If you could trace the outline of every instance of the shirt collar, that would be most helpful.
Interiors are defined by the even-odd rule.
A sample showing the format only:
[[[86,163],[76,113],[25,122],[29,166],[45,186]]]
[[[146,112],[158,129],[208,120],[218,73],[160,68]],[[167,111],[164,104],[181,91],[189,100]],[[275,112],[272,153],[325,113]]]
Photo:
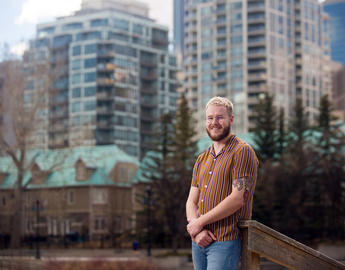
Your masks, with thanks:
[[[231,135],[220,152],[216,155],[214,149],[213,144],[211,145],[209,149],[210,149],[210,154],[215,158],[223,153],[224,153],[224,151],[228,152],[230,150],[231,146],[232,143],[236,136],[235,134],[231,134]]]

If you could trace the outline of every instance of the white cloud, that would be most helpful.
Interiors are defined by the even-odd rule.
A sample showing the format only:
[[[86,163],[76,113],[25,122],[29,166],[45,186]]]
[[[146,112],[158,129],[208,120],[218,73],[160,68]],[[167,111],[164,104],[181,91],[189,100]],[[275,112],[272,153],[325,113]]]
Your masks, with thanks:
[[[27,0],[23,5],[21,10],[21,14],[16,18],[16,24],[21,24],[30,23],[34,24],[52,19],[59,16],[63,16],[68,15],[77,10],[80,9],[81,0],[57,0],[51,1],[45,0]]]
[[[12,54],[18,57],[22,56],[25,50],[28,49],[28,44],[25,42],[21,42],[11,46],[10,49],[11,54]]]
[[[157,22],[169,27],[170,29],[172,26],[172,18],[173,14],[172,13],[173,11],[172,0],[143,0],[141,1],[146,2],[149,4],[150,10],[150,17],[156,20],[157,20]]]

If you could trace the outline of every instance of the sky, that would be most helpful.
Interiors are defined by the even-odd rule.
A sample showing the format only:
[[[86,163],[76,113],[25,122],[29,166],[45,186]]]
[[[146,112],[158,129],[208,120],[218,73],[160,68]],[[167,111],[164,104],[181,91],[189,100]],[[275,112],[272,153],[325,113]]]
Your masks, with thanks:
[[[6,42],[9,45],[11,52],[19,56],[25,48],[26,41],[34,37],[37,23],[48,22],[53,21],[56,17],[69,15],[80,8],[81,0],[0,0],[0,5],[2,8],[0,19],[1,30],[0,39],[0,50]],[[149,17],[166,26],[172,31],[172,24],[173,0],[139,0],[148,4],[150,8]]]

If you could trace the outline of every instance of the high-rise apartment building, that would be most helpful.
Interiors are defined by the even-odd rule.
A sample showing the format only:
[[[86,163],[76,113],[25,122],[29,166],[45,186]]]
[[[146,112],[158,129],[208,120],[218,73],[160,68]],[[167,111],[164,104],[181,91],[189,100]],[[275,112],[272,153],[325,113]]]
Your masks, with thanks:
[[[330,16],[330,36],[331,58],[335,61],[340,62],[345,66],[345,0],[326,0],[323,4],[323,8],[326,13]]]
[[[82,144],[95,145],[115,144],[128,153],[134,156],[140,157],[149,149],[155,125],[160,115],[166,112],[175,112],[177,96],[176,59],[168,50],[168,29],[148,17],[148,5],[136,1],[104,0],[93,1],[83,0],[82,9],[71,16],[59,18],[55,21],[37,25],[37,37],[31,42],[30,49],[26,56],[26,61],[30,66],[30,59],[36,57],[48,60],[52,68],[59,69],[59,78],[56,78],[49,100],[47,139],[46,147],[57,148]]]
[[[184,4],[185,0],[174,0],[173,3],[173,28],[174,46],[175,52],[179,55],[183,56],[184,42]]]
[[[325,67],[327,58],[327,31],[323,30],[323,22],[325,18],[321,6],[317,0],[248,0],[244,1],[234,0],[185,0],[184,25],[185,29],[184,52],[185,90],[191,105],[195,110],[198,124],[199,137],[204,136],[204,108],[207,101],[213,96],[218,95],[228,97],[234,104],[235,123],[234,128],[235,132],[242,133],[248,132],[254,127],[253,122],[255,115],[253,108],[257,104],[262,93],[269,92],[275,96],[275,105],[279,108],[283,108],[287,118],[291,115],[292,109],[297,96],[302,98],[312,121],[316,116],[319,99],[322,94],[329,91],[330,87],[328,80],[330,75]]]
[[[338,62],[333,62],[331,63],[332,85],[332,108],[334,109],[334,113],[339,120],[345,122],[345,66]]]

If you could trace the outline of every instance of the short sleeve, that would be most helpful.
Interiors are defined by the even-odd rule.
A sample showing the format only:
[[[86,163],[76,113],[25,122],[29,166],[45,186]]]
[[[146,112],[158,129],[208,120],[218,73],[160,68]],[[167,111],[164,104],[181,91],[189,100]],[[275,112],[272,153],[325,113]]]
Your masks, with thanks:
[[[234,166],[233,168],[232,179],[237,179],[245,177],[249,177],[255,180],[256,180],[257,174],[258,164],[258,160],[254,151],[250,145],[246,144],[235,154]]]
[[[200,166],[202,158],[202,154],[201,156],[200,154],[196,161],[193,168],[193,172],[191,186],[195,187],[199,187],[199,180]]]

